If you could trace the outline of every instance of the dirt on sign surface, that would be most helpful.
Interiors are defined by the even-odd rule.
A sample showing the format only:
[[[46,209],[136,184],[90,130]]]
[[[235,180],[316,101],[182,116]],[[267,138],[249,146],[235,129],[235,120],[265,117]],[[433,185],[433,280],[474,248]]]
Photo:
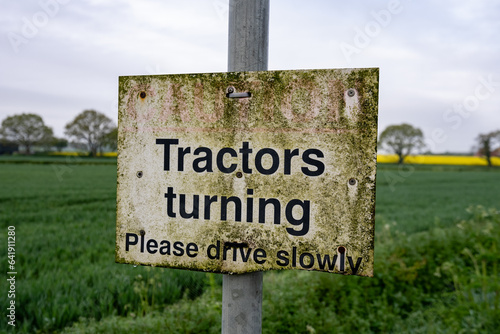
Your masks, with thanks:
[[[373,276],[373,257],[378,93],[378,69],[342,69],[328,70],[278,71],[120,77],[116,262],[129,263],[225,273],[240,273],[277,269],[302,269],[368,276]]]

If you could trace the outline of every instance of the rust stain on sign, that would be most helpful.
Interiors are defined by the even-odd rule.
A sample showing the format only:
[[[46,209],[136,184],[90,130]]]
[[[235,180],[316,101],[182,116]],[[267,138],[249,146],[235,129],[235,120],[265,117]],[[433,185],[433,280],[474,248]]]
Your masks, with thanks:
[[[302,269],[368,276],[373,276],[376,152],[378,93],[378,69],[341,69],[331,70],[277,71],[119,77],[119,123],[116,262],[225,273],[241,273],[277,269]]]

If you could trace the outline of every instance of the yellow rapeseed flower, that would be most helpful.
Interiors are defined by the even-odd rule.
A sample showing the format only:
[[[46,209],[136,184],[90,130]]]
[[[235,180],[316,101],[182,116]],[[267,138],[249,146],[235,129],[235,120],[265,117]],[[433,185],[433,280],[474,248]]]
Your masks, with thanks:
[[[473,156],[456,156],[434,155],[416,155],[414,156],[409,156],[405,158],[404,162],[411,164],[422,164],[445,165],[465,165],[486,166],[487,162],[485,158],[481,157]],[[397,163],[399,159],[397,155],[377,155],[377,162],[382,163]],[[500,166],[500,157],[492,157],[491,161],[494,166]]]

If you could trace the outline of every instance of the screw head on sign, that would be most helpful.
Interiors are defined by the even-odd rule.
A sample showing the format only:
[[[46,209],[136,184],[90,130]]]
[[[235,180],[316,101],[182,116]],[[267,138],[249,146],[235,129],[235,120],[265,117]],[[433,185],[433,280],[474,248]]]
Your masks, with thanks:
[[[136,174],[137,177],[140,178],[143,176],[143,172],[142,171],[138,171]]]
[[[347,94],[349,97],[353,97],[356,93],[354,89],[348,89]]]
[[[356,179],[352,178],[350,179],[349,179],[348,183],[350,183],[348,184],[352,186],[356,185],[357,181]]]
[[[234,87],[231,86],[227,88],[227,93],[229,94],[234,93],[235,90]]]

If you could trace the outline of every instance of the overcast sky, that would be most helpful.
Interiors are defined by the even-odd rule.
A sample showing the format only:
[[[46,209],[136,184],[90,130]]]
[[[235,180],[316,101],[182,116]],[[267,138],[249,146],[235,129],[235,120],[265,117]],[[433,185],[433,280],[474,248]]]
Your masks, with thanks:
[[[470,152],[477,134],[500,129],[500,4],[497,0],[343,1],[299,1],[271,0],[270,23],[269,70],[380,67],[379,131],[392,124],[409,123],[422,129],[432,152]],[[54,0],[28,1],[0,0],[0,119],[24,112],[40,114],[57,136],[64,136],[64,125],[85,109],[96,109],[117,121],[118,75],[135,75],[220,72],[227,71],[228,0],[144,0],[140,1]]]

